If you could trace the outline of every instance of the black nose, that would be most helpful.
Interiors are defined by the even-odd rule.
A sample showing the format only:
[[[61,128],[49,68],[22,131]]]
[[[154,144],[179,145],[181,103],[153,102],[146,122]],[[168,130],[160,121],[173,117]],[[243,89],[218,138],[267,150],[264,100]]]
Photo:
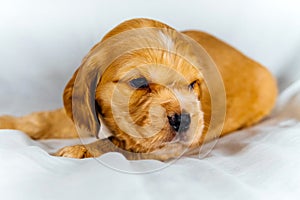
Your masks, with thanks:
[[[176,114],[172,116],[168,116],[169,122],[169,123],[174,130],[179,133],[184,132],[188,130],[191,122],[190,115],[186,113],[182,114]]]

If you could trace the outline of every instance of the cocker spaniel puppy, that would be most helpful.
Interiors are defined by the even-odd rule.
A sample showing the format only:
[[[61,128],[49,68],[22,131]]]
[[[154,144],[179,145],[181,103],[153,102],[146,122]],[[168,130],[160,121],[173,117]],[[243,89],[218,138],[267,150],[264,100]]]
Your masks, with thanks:
[[[129,159],[145,159],[149,158],[163,160],[174,158],[192,149],[200,147],[203,143],[256,123],[270,112],[276,100],[277,92],[276,82],[268,70],[258,63],[247,57],[229,45],[206,33],[198,31],[187,31],[179,32],[167,25],[157,21],[148,19],[133,19],[122,23],[106,34],[102,40],[91,49],[66,86],[63,96],[64,108],[55,111],[34,113],[21,117],[4,116],[0,118],[0,128],[17,129],[26,132],[32,139],[65,138],[74,138],[80,136],[94,135],[98,140],[90,144],[70,146],[61,149],[54,155],[76,158],[99,156],[104,153],[112,151],[122,152]]]

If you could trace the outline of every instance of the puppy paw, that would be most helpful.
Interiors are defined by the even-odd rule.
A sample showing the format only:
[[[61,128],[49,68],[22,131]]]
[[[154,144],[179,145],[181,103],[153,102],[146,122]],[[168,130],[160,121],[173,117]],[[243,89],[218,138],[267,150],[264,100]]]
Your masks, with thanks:
[[[89,152],[87,148],[83,145],[76,145],[72,146],[68,146],[61,149],[54,154],[52,155],[57,156],[63,157],[76,158],[80,159],[83,158],[88,158],[93,156],[89,153]]]

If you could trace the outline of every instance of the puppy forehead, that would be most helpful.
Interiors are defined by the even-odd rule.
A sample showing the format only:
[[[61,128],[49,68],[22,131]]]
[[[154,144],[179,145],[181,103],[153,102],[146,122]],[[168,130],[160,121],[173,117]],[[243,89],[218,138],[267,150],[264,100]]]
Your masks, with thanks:
[[[172,52],[158,49],[142,49],[121,56],[111,64],[103,74],[103,78],[107,81],[111,81],[116,82],[121,80],[128,81],[135,78],[144,77],[150,81],[155,82],[159,81],[164,84],[168,84],[170,82],[184,83],[202,79],[202,75],[199,69],[188,62],[188,61]]]
[[[188,68],[160,65],[154,64],[150,65],[149,65],[141,67],[139,71],[140,71],[141,75],[143,75],[151,81],[155,83],[160,83],[168,85],[179,84],[186,84],[196,79],[195,73],[192,73],[188,70],[184,70]]]
[[[137,78],[144,77],[149,81],[155,83],[162,83],[166,84],[179,83],[185,83],[183,84],[189,83],[192,81],[198,80],[202,78],[200,71],[196,70],[194,66],[190,65],[168,65],[164,64],[150,63],[151,64],[133,65],[126,67],[121,67],[115,74],[116,77],[125,80],[129,80]]]
[[[142,77],[146,78],[149,82],[154,83],[162,84],[165,85],[184,84],[188,84],[193,81],[200,79],[200,77],[197,73],[193,73],[193,70],[186,68],[175,67],[162,65],[160,64],[145,64],[147,65],[138,66],[134,66],[126,68],[127,69],[120,70],[115,74],[118,79],[121,80],[126,81],[130,81],[130,80]]]

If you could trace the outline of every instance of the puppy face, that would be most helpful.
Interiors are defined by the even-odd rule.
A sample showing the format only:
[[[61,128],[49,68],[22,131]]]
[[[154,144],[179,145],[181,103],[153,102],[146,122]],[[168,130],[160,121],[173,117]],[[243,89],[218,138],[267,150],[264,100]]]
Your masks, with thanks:
[[[136,152],[149,152],[162,147],[166,144],[177,142],[195,146],[201,135],[203,128],[203,115],[200,102],[201,93],[200,86],[203,82],[203,78],[197,69],[182,58],[168,51],[151,49],[153,50],[140,50],[121,56],[110,65],[104,73],[98,85],[96,92],[96,101],[101,109],[100,116],[105,124],[115,137],[122,141],[126,149]]]
[[[166,25],[156,21],[144,19],[136,19],[122,23],[106,35],[102,41],[96,45],[84,59],[80,69],[87,69],[88,75],[77,77],[78,69],[64,90],[64,104],[68,115],[73,119],[75,124],[95,134],[99,127],[95,121],[99,120],[120,143],[123,148],[135,152],[150,152],[160,148],[169,143],[179,143],[196,146],[202,136],[204,120],[200,102],[201,94],[201,89],[204,84],[203,76],[196,67],[184,58],[194,59],[192,49],[183,42],[184,36],[174,33],[173,29]],[[104,63],[106,58],[110,58],[115,51],[134,44],[128,41],[133,38],[138,43],[137,47],[118,55],[104,70],[100,66]],[[113,36],[134,29],[141,29],[147,27],[153,27],[158,29],[142,32],[129,33],[127,37],[122,37],[121,42]],[[101,46],[109,37],[113,38],[107,49],[101,52]],[[144,44],[155,44],[155,48],[140,48]],[[79,84],[75,85],[75,79],[79,80]],[[77,105],[74,112],[72,105]],[[75,87],[78,94],[73,93]],[[101,77],[97,76],[100,72]]]

